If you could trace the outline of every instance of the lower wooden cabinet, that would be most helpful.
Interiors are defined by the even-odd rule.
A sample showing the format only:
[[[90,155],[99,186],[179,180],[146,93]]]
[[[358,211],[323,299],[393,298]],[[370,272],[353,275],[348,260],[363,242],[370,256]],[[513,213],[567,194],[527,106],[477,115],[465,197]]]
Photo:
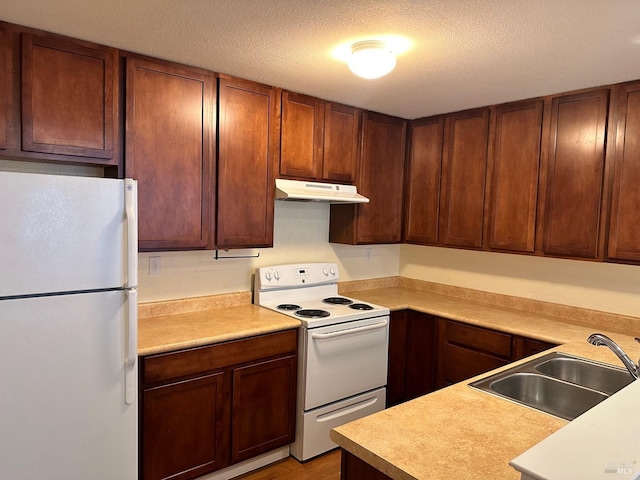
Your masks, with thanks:
[[[391,312],[388,366],[387,393],[387,407],[392,406],[505,365],[513,361],[518,360],[556,346],[550,343],[510,334],[447,319],[411,310],[402,310]]]
[[[441,388],[464,380],[510,363],[512,354],[512,337],[508,334],[440,318],[437,322],[437,347],[438,351],[435,386]]]
[[[356,456],[343,449],[341,451],[341,467],[340,480],[391,480],[391,477],[388,476],[370,465]]]
[[[141,358],[140,447],[140,478],[144,480],[177,479],[192,479],[291,443],[295,435],[295,409],[297,358],[297,330],[291,330],[224,343]]]
[[[434,390],[435,334],[436,320],[434,316],[411,310],[404,310],[391,313],[389,348],[387,389],[386,405],[389,407],[428,393]]]

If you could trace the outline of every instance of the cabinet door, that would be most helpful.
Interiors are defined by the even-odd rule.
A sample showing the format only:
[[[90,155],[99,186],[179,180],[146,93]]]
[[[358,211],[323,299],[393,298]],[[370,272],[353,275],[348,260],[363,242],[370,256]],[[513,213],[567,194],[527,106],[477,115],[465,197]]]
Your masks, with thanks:
[[[177,479],[191,479],[220,468],[229,464],[229,381],[223,372],[149,389],[143,390],[142,429],[141,436],[142,480]]]
[[[414,311],[409,311],[409,320],[407,332],[408,344],[407,342],[406,379],[406,400],[411,399],[431,392],[434,388],[435,358],[436,318],[430,315]]]
[[[512,339],[509,334],[439,318],[437,322],[437,363],[435,384],[436,388],[441,388],[489,371],[509,363],[512,357]]]
[[[279,134],[277,124],[277,110],[276,93],[273,88],[236,79],[219,78],[219,129],[217,247],[270,247],[273,243],[274,182],[272,171],[278,148]]]
[[[513,339],[513,353],[512,360],[515,361],[544,351],[557,346],[556,344],[552,344],[550,343],[519,336],[515,336]]]
[[[12,73],[10,58],[10,35],[2,30],[0,24],[0,150],[6,150],[8,146],[9,126],[11,121],[9,89],[10,77]]]
[[[285,91],[282,95],[281,142],[280,175],[301,178],[320,179],[322,175],[324,121],[324,102],[316,98]]]
[[[405,373],[407,366],[408,318],[408,310],[391,312],[390,318],[389,331],[388,363],[387,376],[386,408],[400,403],[406,400],[406,386]]]
[[[628,261],[640,261],[640,236],[637,231],[640,223],[640,83],[622,86],[619,95],[619,109],[617,121],[617,134],[613,180],[613,188],[607,256],[610,259]]]
[[[162,250],[206,248],[211,224],[211,206],[214,184],[212,180],[213,136],[212,122],[214,95],[214,75],[204,71],[167,63],[154,62],[132,56],[127,58],[126,125],[126,175],[139,181],[139,245],[141,250]]]
[[[551,131],[549,139],[549,156],[546,171],[546,194],[544,198],[543,215],[543,249],[544,254],[595,259],[600,255],[599,240],[605,153],[605,141],[609,91],[603,89],[580,94],[561,96],[553,99],[551,109]]]
[[[487,160],[489,109],[480,109],[452,114],[446,119],[444,136],[445,140],[443,159],[442,184],[440,216],[440,234],[439,242],[446,246],[478,248],[482,246],[484,197],[485,193],[485,179]]]
[[[487,244],[492,249],[533,253],[535,249],[535,234],[542,120],[543,106],[542,100],[497,106],[491,126],[488,175],[489,183],[489,200],[487,230]]]
[[[62,39],[55,36],[38,36],[22,34],[22,149],[31,152],[86,157],[101,159],[104,163],[118,165],[117,150],[118,55],[117,50],[84,42]]]
[[[356,174],[361,115],[361,111],[356,108],[325,101],[324,135],[323,180],[352,184],[355,180]]]
[[[360,160],[358,168],[357,183],[358,190],[371,201],[367,204],[331,205],[329,241],[339,243],[355,244],[400,243],[402,235],[402,208],[406,126],[406,120],[366,111],[363,116],[363,127]]]
[[[444,121],[443,117],[427,118],[411,122],[410,142],[406,181],[405,220],[404,240],[409,243],[427,244],[436,244],[438,240],[438,211],[439,207]]]
[[[285,357],[233,369],[233,406],[232,429],[232,462],[236,463],[285,445],[293,441],[295,434],[295,417],[297,356]]]

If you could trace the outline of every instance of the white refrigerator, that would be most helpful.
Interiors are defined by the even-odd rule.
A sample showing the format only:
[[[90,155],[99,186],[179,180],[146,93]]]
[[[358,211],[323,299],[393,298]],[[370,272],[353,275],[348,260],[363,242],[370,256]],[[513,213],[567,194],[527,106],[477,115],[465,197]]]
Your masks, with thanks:
[[[0,172],[0,480],[135,480],[138,475],[137,327],[137,192],[136,181],[71,176]]]

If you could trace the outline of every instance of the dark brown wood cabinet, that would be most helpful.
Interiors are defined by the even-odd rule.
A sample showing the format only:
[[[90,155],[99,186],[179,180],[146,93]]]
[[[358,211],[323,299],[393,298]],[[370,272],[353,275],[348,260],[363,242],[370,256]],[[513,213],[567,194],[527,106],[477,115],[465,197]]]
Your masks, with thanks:
[[[494,369],[509,363],[512,357],[512,337],[508,334],[450,320],[439,318],[437,322],[437,351],[438,349],[435,386],[441,388],[467,379],[474,376]]]
[[[275,88],[229,77],[219,77],[219,118],[217,200],[217,232],[215,246],[222,248],[268,247],[273,245],[274,186],[273,169],[279,154],[279,105]]]
[[[387,390],[386,405],[389,407],[431,392],[434,388],[435,353],[436,349],[436,318],[431,315],[411,310],[392,311],[390,323]]]
[[[206,248],[214,225],[212,220],[213,202],[215,197],[213,112],[215,99],[215,80],[213,74],[202,70],[130,55],[126,59],[126,175],[137,180],[139,184],[139,250],[166,250]]]
[[[110,174],[118,169],[120,160],[119,109],[119,73],[118,50],[95,44],[0,21],[0,150],[6,156],[17,159],[37,160],[55,163],[86,164],[108,167]]]
[[[181,479],[194,478],[229,465],[229,450],[228,433],[230,425],[229,404],[229,392],[230,386],[229,375],[223,372],[212,374],[146,389],[143,393],[143,419],[141,437],[143,479]]]
[[[549,349],[558,346],[551,343],[519,336],[513,336],[513,352],[512,359],[513,361],[522,359],[532,355],[537,354]]]
[[[341,451],[340,480],[393,480],[389,476],[376,469],[369,464],[342,448]]]
[[[406,132],[406,121],[399,118],[365,111],[363,119],[361,154],[356,183],[360,192],[370,199],[370,203],[364,204],[332,205],[331,209],[329,242],[354,244],[399,243],[402,236],[402,201]]]
[[[22,150],[29,152],[88,158],[93,163],[102,163],[106,165],[118,165],[118,51],[111,48],[51,35],[38,35],[22,33]]]
[[[321,179],[323,171],[324,125],[324,101],[316,98],[283,90],[281,106],[281,140],[280,175],[298,178]]]
[[[537,205],[543,111],[543,100],[538,100],[497,106],[491,119],[487,185],[488,199],[485,240],[489,249],[526,253],[533,253],[535,249],[535,236]]]
[[[485,194],[485,181],[487,162],[489,108],[460,112],[447,116],[445,123],[441,188],[441,200],[439,216],[439,243],[445,246],[476,248],[482,248],[484,202]]]
[[[541,237],[542,245],[540,250],[547,255],[594,259],[601,259],[603,255],[601,217],[603,206],[603,191],[605,167],[605,145],[609,99],[609,89],[602,89],[581,93],[556,97],[551,100],[550,129],[548,144],[548,158],[543,169],[544,191],[539,198],[543,202],[540,208],[542,233]]]
[[[358,154],[358,142],[360,133],[361,117],[361,110],[350,106],[325,101],[324,130],[324,145],[322,179],[328,181],[352,184],[356,178]]]
[[[442,164],[442,155],[444,124],[444,117],[433,117],[412,121],[410,125],[410,135],[405,186],[405,208],[404,241],[408,243],[413,243],[425,245],[435,245],[438,241],[438,226],[440,195],[440,183]]]
[[[360,123],[360,110],[352,107],[322,100],[305,95],[284,91],[282,95],[281,111],[281,152],[279,170],[280,176],[317,181],[329,181],[349,184],[354,182],[357,168],[358,138]]]
[[[640,236],[638,231],[640,223],[640,82],[621,86],[618,95],[618,113],[617,118],[611,120],[617,122],[612,194],[607,253],[608,260],[619,261],[640,262]]]
[[[233,369],[233,397],[232,447],[232,463],[239,462],[267,452],[290,442],[295,436],[295,418],[290,413],[295,411],[296,395],[296,355],[283,357]]]
[[[12,79],[12,72],[11,39],[10,35],[3,30],[3,26],[0,22],[0,151],[8,149],[8,140],[10,136],[9,129],[12,122],[11,111],[12,100],[10,94],[10,83]]]
[[[297,362],[297,330],[290,330],[213,345],[142,357],[140,364],[140,437],[141,467],[140,478],[144,480],[175,479],[191,479],[291,443],[295,434],[295,406]]]

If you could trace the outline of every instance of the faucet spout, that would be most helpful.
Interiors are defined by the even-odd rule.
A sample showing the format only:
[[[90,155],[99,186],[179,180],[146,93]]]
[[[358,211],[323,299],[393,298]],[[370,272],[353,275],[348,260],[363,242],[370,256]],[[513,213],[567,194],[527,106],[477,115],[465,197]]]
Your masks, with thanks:
[[[605,335],[598,333],[594,333],[588,337],[587,341],[591,344],[597,346],[606,346],[615,353],[627,369],[632,377],[637,380],[640,376],[640,365],[636,365],[627,354],[623,351],[621,347],[615,343],[612,339]]]

